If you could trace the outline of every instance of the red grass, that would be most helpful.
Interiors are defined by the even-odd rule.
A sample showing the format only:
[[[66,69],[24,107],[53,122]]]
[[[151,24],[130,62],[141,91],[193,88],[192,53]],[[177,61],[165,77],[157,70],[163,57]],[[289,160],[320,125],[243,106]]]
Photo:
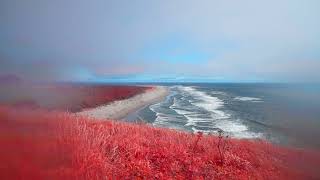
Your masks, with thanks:
[[[39,111],[15,110],[1,106],[0,111],[0,179],[84,179],[125,178],[130,179],[134,178],[177,179],[310,179],[320,179],[320,172],[316,170],[320,164],[320,156],[318,152],[309,152],[275,146],[263,141],[255,141],[230,139],[222,141],[221,148],[226,142],[226,148],[221,149],[223,158],[219,153],[218,144],[219,138],[215,136],[204,136],[200,134],[196,135],[164,129],[158,129],[146,125],[129,124],[112,121],[101,122],[80,117],[76,117],[66,113],[59,113]]]

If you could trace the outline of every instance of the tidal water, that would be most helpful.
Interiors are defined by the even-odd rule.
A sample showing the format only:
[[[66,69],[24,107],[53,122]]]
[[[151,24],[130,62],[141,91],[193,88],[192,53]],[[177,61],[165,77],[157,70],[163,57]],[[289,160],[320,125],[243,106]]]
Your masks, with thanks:
[[[255,138],[266,139],[275,143],[290,145],[297,147],[305,147],[320,148],[320,85],[292,84],[221,84],[161,84],[169,87],[170,95],[163,101],[146,107],[137,112],[136,116],[153,126],[169,128],[191,132],[216,133],[222,130],[224,134],[236,138]]]

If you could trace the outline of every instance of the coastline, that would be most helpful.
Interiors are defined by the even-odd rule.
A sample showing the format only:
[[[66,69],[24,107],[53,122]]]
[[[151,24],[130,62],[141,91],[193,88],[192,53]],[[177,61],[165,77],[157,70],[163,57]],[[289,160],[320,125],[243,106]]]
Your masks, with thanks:
[[[164,99],[169,93],[168,89],[166,87],[162,86],[153,86],[153,88],[152,89],[140,94],[138,94],[130,98],[122,100],[112,102],[112,103],[106,105],[102,105],[98,107],[90,109],[85,109],[82,111],[75,114],[77,115],[86,116],[92,118],[101,119],[99,120],[108,119],[112,119],[119,120],[124,118],[128,116],[129,114],[134,112],[146,106],[160,101]]]

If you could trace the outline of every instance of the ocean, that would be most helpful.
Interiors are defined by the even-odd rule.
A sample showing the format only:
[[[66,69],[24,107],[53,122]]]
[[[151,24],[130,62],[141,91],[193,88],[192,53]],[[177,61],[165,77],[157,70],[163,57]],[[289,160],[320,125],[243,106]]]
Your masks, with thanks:
[[[320,85],[298,84],[274,84],[250,83],[246,84],[242,83],[199,83],[197,84],[188,83],[184,84],[159,84],[168,86],[170,93],[164,101],[150,105],[136,112],[134,116],[156,127],[169,128],[193,133],[200,132],[207,134],[217,134],[220,130],[225,135],[235,138],[261,139],[265,139],[275,143],[298,147],[305,147],[320,148],[320,142],[319,138],[320,136]]]

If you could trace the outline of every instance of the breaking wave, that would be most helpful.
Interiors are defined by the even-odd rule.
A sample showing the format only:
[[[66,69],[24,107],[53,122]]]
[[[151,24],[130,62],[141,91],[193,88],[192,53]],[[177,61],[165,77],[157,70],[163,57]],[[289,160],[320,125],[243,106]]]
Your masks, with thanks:
[[[245,97],[237,96],[239,97],[235,97],[234,99],[240,101],[246,101],[259,102],[263,102],[261,98],[253,97]]]
[[[156,114],[156,118],[152,125],[156,126],[165,127],[196,132],[215,133],[221,130],[231,136],[239,138],[259,138],[263,134],[252,132],[249,129],[241,120],[232,118],[232,114],[226,109],[224,100],[218,96],[228,96],[225,92],[214,91],[209,92],[195,87],[187,86],[175,86],[170,88],[171,96],[168,96],[166,100],[160,103],[149,106],[149,109]]]

